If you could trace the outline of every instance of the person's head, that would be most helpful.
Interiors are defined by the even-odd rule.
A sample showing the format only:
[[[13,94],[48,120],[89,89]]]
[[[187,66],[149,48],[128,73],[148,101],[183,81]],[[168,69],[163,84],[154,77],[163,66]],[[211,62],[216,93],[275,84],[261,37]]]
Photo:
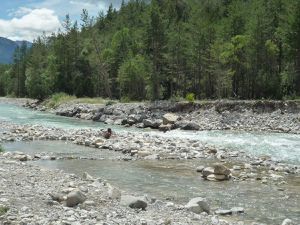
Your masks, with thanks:
[[[107,131],[108,133],[112,133],[112,132],[111,128],[108,128]]]

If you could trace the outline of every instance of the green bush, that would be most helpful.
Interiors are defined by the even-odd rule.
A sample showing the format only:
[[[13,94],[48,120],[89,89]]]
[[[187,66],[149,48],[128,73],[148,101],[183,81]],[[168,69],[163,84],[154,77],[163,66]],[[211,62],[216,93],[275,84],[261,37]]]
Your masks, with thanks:
[[[115,104],[116,104],[116,101],[110,100],[108,100],[105,105],[108,106]]]
[[[187,101],[193,103],[195,100],[195,94],[193,93],[188,93],[185,98]]]
[[[56,108],[60,105],[62,104],[70,101],[76,99],[76,97],[75,96],[71,96],[65,93],[61,92],[62,93],[57,93],[52,95],[45,103],[48,108]]]
[[[0,152],[4,152],[4,148],[0,145]]]
[[[123,96],[120,101],[122,103],[128,103],[133,101],[127,96]]]
[[[0,206],[0,216],[1,216],[8,212],[9,208],[5,206]]]

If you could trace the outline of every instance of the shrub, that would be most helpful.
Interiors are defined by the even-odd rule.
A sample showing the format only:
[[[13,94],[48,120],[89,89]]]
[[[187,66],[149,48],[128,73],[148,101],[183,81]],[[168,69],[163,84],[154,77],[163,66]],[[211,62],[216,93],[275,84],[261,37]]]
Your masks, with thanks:
[[[57,93],[52,95],[45,103],[48,108],[56,108],[60,105],[62,104],[70,101],[76,99],[76,97],[75,96],[71,96],[65,93],[60,92],[62,93]]]
[[[108,106],[115,104],[116,104],[116,102],[112,100],[108,100],[105,105]]]
[[[1,216],[8,212],[9,208],[5,206],[0,206],[0,216]]]
[[[195,100],[195,94],[193,93],[188,93],[185,98],[187,101],[193,103]]]
[[[4,152],[4,148],[0,145],[0,152]]]

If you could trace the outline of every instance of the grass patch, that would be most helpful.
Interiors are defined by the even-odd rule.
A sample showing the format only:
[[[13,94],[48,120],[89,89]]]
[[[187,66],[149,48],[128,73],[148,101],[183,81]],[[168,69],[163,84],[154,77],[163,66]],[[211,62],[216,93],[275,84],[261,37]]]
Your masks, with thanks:
[[[57,94],[53,94],[50,98],[45,101],[44,101],[43,105],[44,105],[48,108],[54,108],[54,109],[65,103],[69,103],[80,104],[78,103],[87,104],[101,104],[116,103],[116,101],[108,100],[110,99],[96,98],[87,98],[89,97],[77,98],[76,96],[72,96],[64,93],[55,93]]]
[[[77,98],[75,96],[71,96],[64,93],[57,93],[55,94],[54,94],[48,99],[44,102],[44,105],[49,108],[56,108],[60,105],[64,103],[70,102],[71,101]]]
[[[8,207],[4,206],[0,206],[0,216],[1,216],[7,213],[9,209]]]

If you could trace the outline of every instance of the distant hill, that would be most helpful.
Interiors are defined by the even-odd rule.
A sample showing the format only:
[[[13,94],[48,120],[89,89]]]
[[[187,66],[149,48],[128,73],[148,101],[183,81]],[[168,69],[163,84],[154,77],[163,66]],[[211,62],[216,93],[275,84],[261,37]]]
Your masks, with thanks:
[[[9,64],[13,62],[13,56],[14,52],[17,47],[22,45],[23,41],[13,41],[6,38],[0,37],[0,64]],[[31,42],[25,41],[28,47],[29,47],[33,44]]]

